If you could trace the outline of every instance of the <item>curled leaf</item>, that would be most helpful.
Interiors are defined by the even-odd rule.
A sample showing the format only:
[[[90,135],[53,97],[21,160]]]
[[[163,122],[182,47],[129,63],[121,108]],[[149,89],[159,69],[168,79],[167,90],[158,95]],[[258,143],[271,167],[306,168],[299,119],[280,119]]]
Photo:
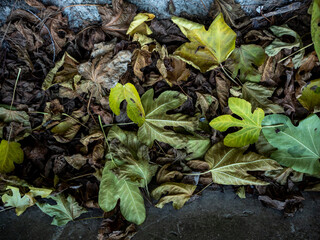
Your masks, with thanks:
[[[139,33],[144,35],[148,35],[152,34],[152,30],[149,27],[145,22],[150,21],[155,18],[155,15],[150,13],[140,13],[135,16],[128,29],[126,34],[132,36],[136,33]]]

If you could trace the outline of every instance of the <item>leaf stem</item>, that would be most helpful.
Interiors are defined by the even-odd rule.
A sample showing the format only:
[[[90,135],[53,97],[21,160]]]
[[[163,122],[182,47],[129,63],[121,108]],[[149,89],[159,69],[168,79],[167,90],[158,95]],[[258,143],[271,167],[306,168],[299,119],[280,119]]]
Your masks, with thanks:
[[[134,122],[130,122],[128,123],[121,123],[107,124],[101,126],[103,127],[107,127],[117,125],[118,126],[122,126],[136,124]]]
[[[262,128],[272,128],[282,126],[284,126],[284,124],[278,124],[276,125],[262,126]]]
[[[2,210],[0,210],[0,212],[2,212],[13,209],[14,208],[16,207],[9,207]]]
[[[215,182],[212,182],[208,184],[202,189],[197,193],[194,195],[198,195],[206,189]]]
[[[280,63],[284,61],[290,57],[294,55],[307,48],[313,45],[315,43],[312,43],[300,49],[284,58],[278,61],[278,63]]]
[[[69,115],[65,113],[62,113],[63,116],[66,116],[72,119],[84,127],[88,129],[90,129],[78,120]]]
[[[228,78],[237,85],[240,86],[243,84],[240,84],[228,74],[226,70],[222,64],[220,64],[220,66],[223,71]]]

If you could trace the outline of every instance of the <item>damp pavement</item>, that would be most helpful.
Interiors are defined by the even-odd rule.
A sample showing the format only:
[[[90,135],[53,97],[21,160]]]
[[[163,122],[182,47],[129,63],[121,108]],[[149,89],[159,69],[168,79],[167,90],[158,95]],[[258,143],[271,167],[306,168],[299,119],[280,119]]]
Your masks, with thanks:
[[[163,209],[158,209],[154,207],[147,207],[147,219],[138,229],[138,231],[133,240],[190,240],[198,239],[203,240],[252,240],[258,240],[262,239],[275,240],[285,240],[289,239],[300,240],[320,240],[320,223],[319,219],[320,209],[320,193],[304,192],[305,201],[302,202],[304,206],[302,210],[297,212],[294,217],[284,217],[282,212],[263,206],[259,200],[250,196],[245,199],[240,199],[231,188],[227,188],[224,192],[208,190],[204,191],[202,196],[187,203],[182,209],[178,210],[173,209],[171,205],[167,204]],[[81,239],[92,240],[96,239],[101,219],[90,219],[71,222],[62,227],[58,227],[50,225],[52,218],[44,214],[36,207],[32,207],[20,216],[16,216],[14,210],[10,210],[0,213],[0,239],[3,240],[74,240]],[[101,216],[102,212],[99,210],[89,210],[89,213],[81,215],[79,219]]]

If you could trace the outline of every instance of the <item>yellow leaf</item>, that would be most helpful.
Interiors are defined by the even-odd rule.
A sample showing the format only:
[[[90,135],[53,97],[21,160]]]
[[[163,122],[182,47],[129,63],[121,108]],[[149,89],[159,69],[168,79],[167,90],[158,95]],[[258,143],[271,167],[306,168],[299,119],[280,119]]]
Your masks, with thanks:
[[[127,100],[127,114],[129,118],[140,126],[144,123],[145,119],[145,114],[144,109],[141,103],[140,97],[134,85],[130,83],[123,85],[119,83],[113,88],[112,88],[110,93],[109,100],[110,107],[113,112],[117,115],[121,114],[120,113],[120,105],[123,100]]]
[[[312,9],[311,28],[312,41],[313,41],[316,52],[319,59],[320,59],[320,0],[314,0]]]
[[[126,34],[132,36],[136,33],[139,33],[144,35],[148,35],[152,34],[152,31],[145,22],[150,21],[155,18],[155,16],[154,14],[146,13],[140,13],[135,16],[128,29]]]
[[[14,162],[20,164],[23,162],[24,156],[23,150],[21,148],[20,144],[16,142],[9,142],[5,140],[2,140],[0,146],[0,172],[3,173],[8,173],[14,170],[15,166],[14,167]]]
[[[215,19],[212,23],[207,31],[203,25],[189,21],[185,19],[177,17],[172,17],[172,21],[178,25],[180,29],[186,36],[190,41],[190,42],[184,44],[177,49],[174,54],[201,71],[205,72],[213,69],[226,60],[235,48],[235,44],[236,34],[225,22],[222,14],[220,13]]]

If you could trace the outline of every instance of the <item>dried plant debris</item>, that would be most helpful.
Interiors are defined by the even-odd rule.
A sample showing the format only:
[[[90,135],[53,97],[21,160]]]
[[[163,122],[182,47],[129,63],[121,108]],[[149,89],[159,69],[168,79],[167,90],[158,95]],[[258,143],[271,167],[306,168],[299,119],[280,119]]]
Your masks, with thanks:
[[[81,31],[73,32],[69,27],[67,19],[57,7],[44,5],[38,0],[27,0],[35,12],[15,8],[0,30],[1,49],[0,60],[0,195],[5,208],[14,208],[18,216],[34,205],[53,218],[52,224],[60,226],[76,219],[90,207],[100,208],[105,212],[97,239],[130,239],[136,234],[136,225],[142,224],[147,216],[145,203],[151,203],[160,208],[171,201],[174,208],[181,208],[208,186],[234,185],[235,193],[241,198],[256,196],[264,205],[283,211],[286,216],[291,216],[302,207],[302,191],[319,191],[320,167],[319,163],[320,151],[319,133],[320,125],[319,0],[314,0],[310,9],[311,18],[305,16],[308,3],[300,3],[301,8],[293,18],[272,12],[251,20],[233,0],[215,0],[211,13],[213,20],[205,24],[178,17],[161,21],[152,13],[139,13],[136,6],[121,0],[113,0],[111,5],[99,5],[98,10],[102,20],[100,24],[87,23]],[[254,30],[251,22],[260,27]],[[299,20],[303,28],[296,25]]]

